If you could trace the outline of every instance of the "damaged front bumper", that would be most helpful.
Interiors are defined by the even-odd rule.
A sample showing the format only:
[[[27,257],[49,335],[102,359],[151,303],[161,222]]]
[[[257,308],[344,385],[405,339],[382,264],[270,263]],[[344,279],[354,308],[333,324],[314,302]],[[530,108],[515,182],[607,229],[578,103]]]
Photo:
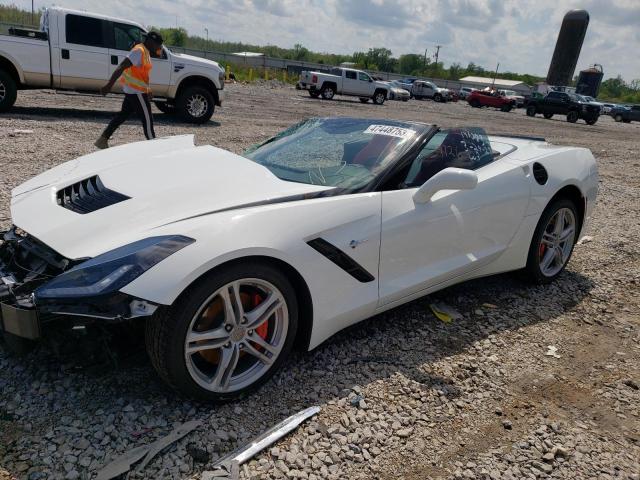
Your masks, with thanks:
[[[20,337],[34,340],[42,337],[43,327],[56,323],[63,317],[69,320],[65,324],[84,325],[97,320],[112,321],[120,321],[153,315],[158,306],[154,304],[128,295],[118,291],[106,294],[72,298],[40,298],[36,290],[87,259],[76,261],[65,258],[31,236],[14,228],[6,232],[0,232],[0,331]]]

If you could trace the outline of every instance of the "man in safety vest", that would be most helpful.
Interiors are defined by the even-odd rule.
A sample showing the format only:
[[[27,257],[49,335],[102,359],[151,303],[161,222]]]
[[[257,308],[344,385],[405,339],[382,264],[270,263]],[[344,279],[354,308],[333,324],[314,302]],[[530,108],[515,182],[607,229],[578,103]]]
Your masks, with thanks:
[[[112,88],[119,77],[125,95],[120,112],[113,118],[94,145],[101,149],[108,148],[108,141],[117,128],[122,125],[135,111],[141,120],[146,138],[151,139],[155,138],[150,101],[152,97],[149,80],[152,67],[150,51],[160,55],[163,39],[159,33],[152,31],[147,33],[143,43],[135,45],[128,55],[114,72],[109,81],[99,92],[105,96]]]

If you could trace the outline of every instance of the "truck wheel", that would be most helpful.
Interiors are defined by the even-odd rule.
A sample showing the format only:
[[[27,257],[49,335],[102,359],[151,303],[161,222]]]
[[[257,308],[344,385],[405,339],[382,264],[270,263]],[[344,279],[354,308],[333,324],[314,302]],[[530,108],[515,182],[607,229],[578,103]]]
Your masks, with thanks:
[[[615,117],[615,121],[618,122],[622,122],[623,120],[623,118],[621,114],[617,114]]]
[[[327,86],[323,86],[321,93],[322,94],[322,98],[326,100],[332,100],[335,95],[335,91],[333,87],[329,85]]]
[[[176,106],[167,102],[154,102],[155,105],[162,113],[167,114],[175,114],[176,110]]]
[[[589,125],[593,125],[597,123],[598,119],[598,117],[594,117],[596,118],[591,118],[585,119],[585,122]]]
[[[435,102],[442,102],[442,98],[443,99],[441,94],[437,93],[438,94],[435,94],[433,98]]]
[[[377,105],[383,105],[386,99],[386,95],[383,91],[379,91],[374,94],[373,98],[373,102]]]
[[[476,99],[472,99],[469,103],[473,108],[480,108],[481,106],[480,101]]]
[[[545,119],[551,119],[553,116],[553,114],[551,113],[544,113],[543,115]]]
[[[187,122],[201,124],[206,122],[210,119],[214,112],[215,105],[215,101],[213,96],[208,89],[200,86],[192,86],[186,88],[180,95],[177,102],[177,110],[181,117]]]
[[[368,103],[369,99],[370,98],[366,98],[363,97],[359,98],[360,102],[363,103]]]
[[[504,105],[501,107],[501,111],[504,112],[510,112],[512,110],[512,106],[510,105]]]
[[[579,116],[578,112],[574,111],[570,111],[567,115],[567,122],[572,123],[576,123],[579,118]]]
[[[530,106],[528,106],[526,110],[526,115],[531,117],[535,117],[536,113],[536,107],[532,105]]]
[[[17,96],[17,87],[15,82],[13,78],[7,73],[3,71],[0,71],[0,112],[8,111],[14,104],[16,100]]]
[[[313,98],[318,98],[320,96],[320,92],[314,89],[314,90],[309,89],[309,95]]]

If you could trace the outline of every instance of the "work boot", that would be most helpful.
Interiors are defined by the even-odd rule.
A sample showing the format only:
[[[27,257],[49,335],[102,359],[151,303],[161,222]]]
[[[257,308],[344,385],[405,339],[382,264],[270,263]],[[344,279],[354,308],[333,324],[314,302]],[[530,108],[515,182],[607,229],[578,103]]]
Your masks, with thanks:
[[[109,148],[108,140],[109,139],[104,136],[100,136],[96,141],[94,144],[98,149],[104,149]]]

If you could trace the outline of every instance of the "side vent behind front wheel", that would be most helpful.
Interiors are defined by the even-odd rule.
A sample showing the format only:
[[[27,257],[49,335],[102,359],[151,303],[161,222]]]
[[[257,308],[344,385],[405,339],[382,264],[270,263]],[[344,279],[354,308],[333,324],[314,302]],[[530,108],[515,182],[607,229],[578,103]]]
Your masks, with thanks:
[[[532,169],[534,178],[538,184],[543,185],[548,181],[548,174],[544,166],[537,162],[535,162]]]

